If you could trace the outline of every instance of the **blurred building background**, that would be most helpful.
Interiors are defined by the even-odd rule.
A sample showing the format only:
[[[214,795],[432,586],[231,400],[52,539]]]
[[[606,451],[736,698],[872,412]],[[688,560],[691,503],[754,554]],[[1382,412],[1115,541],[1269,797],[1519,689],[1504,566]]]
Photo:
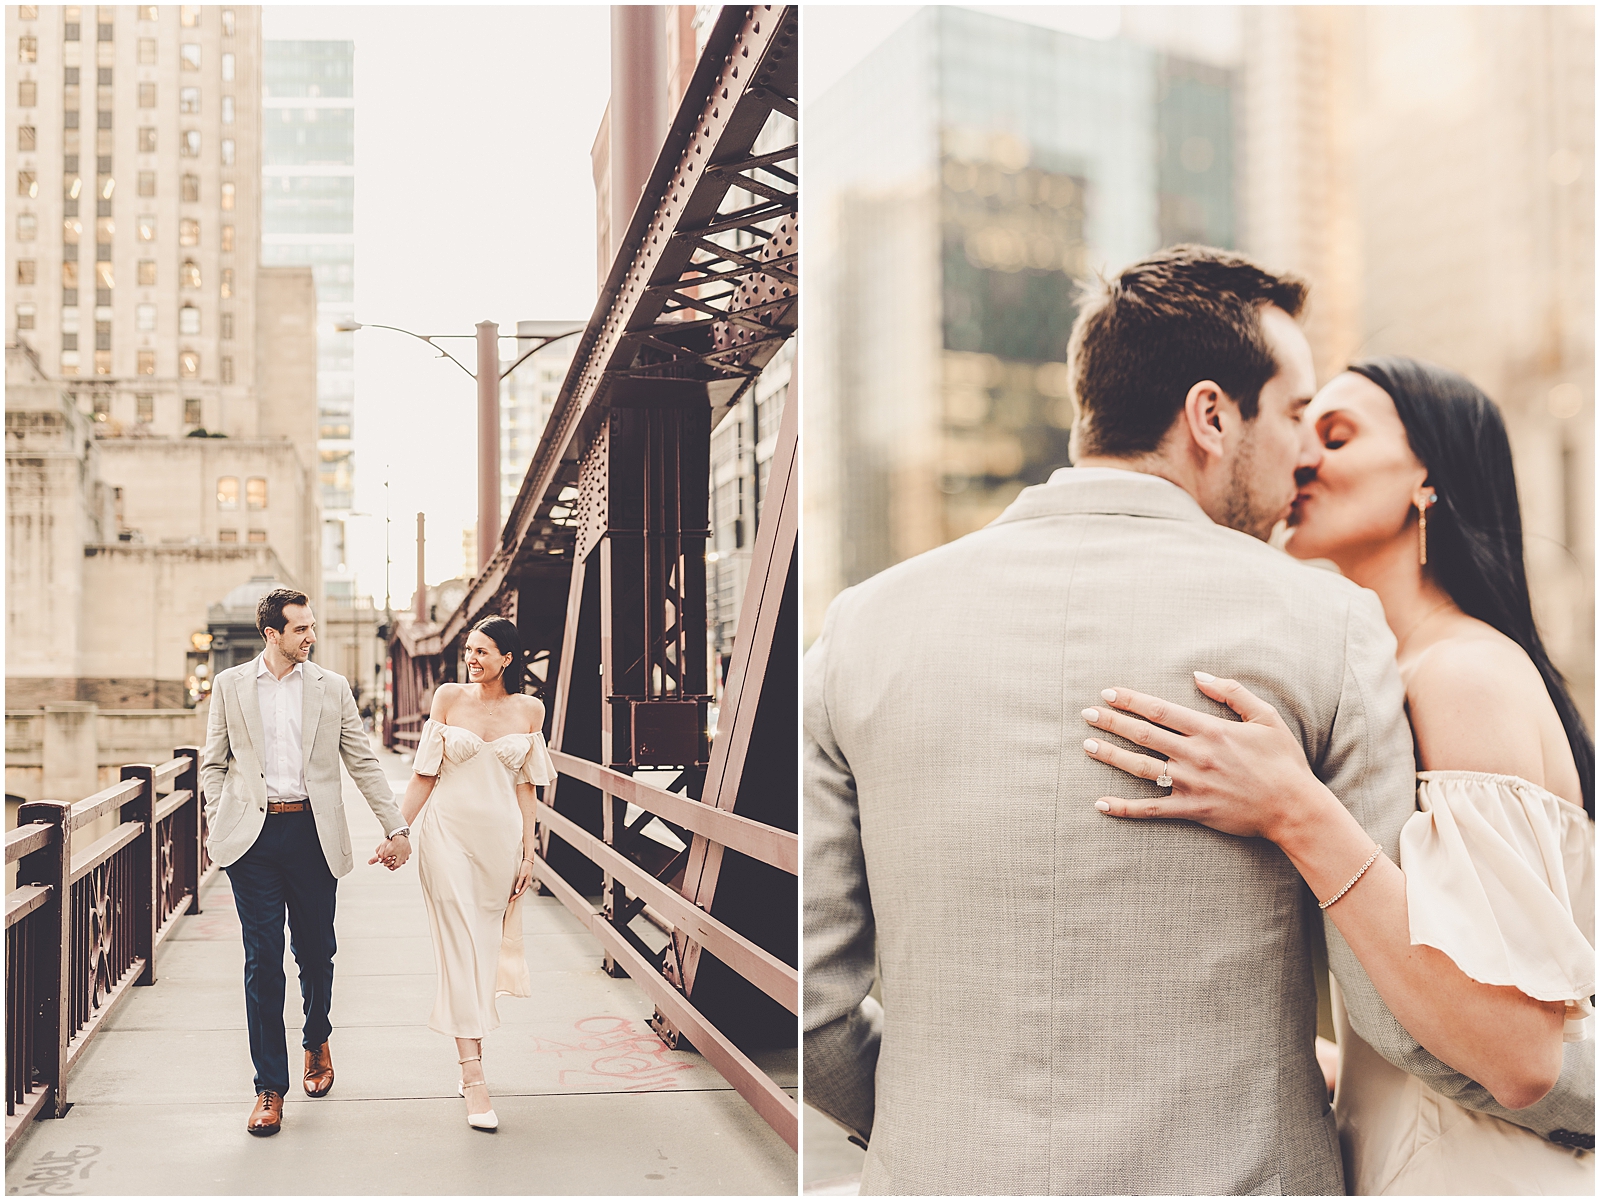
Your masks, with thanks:
[[[1006,9],[1028,21],[950,6],[922,9],[823,93],[807,92],[809,242],[805,366],[805,629],[811,639],[832,596],[891,564],[987,524],[1024,488],[1064,463],[1072,413],[1063,364],[1078,280],[1182,240],[1236,248],[1312,282],[1306,325],[1322,383],[1360,354],[1400,351],[1463,371],[1500,403],[1510,424],[1525,516],[1530,577],[1541,628],[1587,713],[1593,698],[1593,10],[1588,8],[1241,8],[1123,8],[1113,36],[1085,37],[1051,28],[1051,9]]]

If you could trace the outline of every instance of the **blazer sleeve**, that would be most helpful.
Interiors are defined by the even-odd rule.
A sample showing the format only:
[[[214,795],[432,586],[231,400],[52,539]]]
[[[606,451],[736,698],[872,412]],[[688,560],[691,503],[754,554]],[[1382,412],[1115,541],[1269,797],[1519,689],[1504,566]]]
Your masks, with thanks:
[[[803,1066],[805,1101],[863,1139],[871,1133],[874,1111],[874,1079],[882,1028],[882,1009],[869,993],[875,979],[875,929],[862,847],[856,789],[848,764],[835,740],[828,712],[828,662],[830,635],[844,596],[831,605],[822,633],[804,658],[804,943]]]
[[[394,791],[373,752],[348,682],[336,673],[329,672],[327,677],[332,686],[339,690],[341,699],[341,727],[340,752],[345,765],[370,808],[381,824],[386,836],[406,824],[394,799]]]
[[[214,827],[223,792],[229,761],[233,758],[229,738],[223,681],[219,678],[214,683],[208,705],[206,741],[199,766],[198,774],[207,827]]]
[[[1404,693],[1395,659],[1395,644],[1375,595],[1363,591],[1353,601],[1347,618],[1345,670],[1338,709],[1319,775],[1391,858],[1399,861],[1400,832],[1416,809],[1416,772],[1411,732],[1404,710]],[[1566,1044],[1563,1073],[1554,1089],[1535,1105],[1514,1112],[1498,1104],[1486,1088],[1443,1063],[1426,1050],[1394,1019],[1332,920],[1324,914],[1330,969],[1339,982],[1352,1028],[1385,1059],[1463,1107],[1497,1116],[1547,1138],[1555,1131],[1593,1135],[1594,1128],[1594,1041]]]

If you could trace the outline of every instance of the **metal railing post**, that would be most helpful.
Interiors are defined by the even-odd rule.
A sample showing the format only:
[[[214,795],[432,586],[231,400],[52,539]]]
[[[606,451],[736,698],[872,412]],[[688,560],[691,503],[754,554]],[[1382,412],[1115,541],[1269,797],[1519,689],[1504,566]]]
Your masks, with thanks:
[[[160,883],[160,874],[157,863],[159,848],[155,819],[156,795],[153,764],[131,764],[123,767],[120,776],[122,780],[139,780],[142,786],[137,797],[122,806],[120,820],[142,822],[144,827],[132,845],[132,921],[134,933],[133,956],[144,960],[144,966],[139,977],[134,982],[137,987],[155,984],[155,951],[160,909],[157,893]]]
[[[185,808],[186,815],[178,826],[174,844],[179,847],[181,879],[190,896],[187,913],[193,915],[201,914],[200,887],[203,869],[204,819],[204,799],[200,791],[198,772],[200,749],[193,746],[182,746],[174,749],[174,758],[189,757],[189,766],[176,777],[174,787],[192,792],[191,805]]]
[[[52,892],[37,918],[40,936],[31,940],[32,962],[24,966],[40,988],[41,1003],[35,1015],[35,1045],[28,1052],[41,1071],[40,1083],[51,1087],[51,1099],[40,1114],[60,1118],[67,1112],[66,1085],[69,1041],[73,1032],[69,1013],[72,965],[71,846],[71,804],[50,799],[20,805],[17,816],[18,827],[40,821],[57,827],[57,833],[48,846],[18,860],[17,884],[48,885]]]

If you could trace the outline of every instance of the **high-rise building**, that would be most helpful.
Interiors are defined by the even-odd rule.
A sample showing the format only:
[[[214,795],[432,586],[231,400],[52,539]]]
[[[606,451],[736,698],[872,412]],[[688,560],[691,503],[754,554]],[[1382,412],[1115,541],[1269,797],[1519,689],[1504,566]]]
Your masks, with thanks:
[[[7,77],[7,173],[11,187],[7,236],[8,332],[31,346],[48,374],[84,381],[77,394],[97,422],[130,434],[170,434],[196,429],[253,434],[257,416],[253,402],[260,110],[259,10],[251,6],[7,6],[6,46],[16,54]]]
[[[258,7],[164,6],[13,6],[5,9],[5,52],[17,55],[6,84],[7,271],[7,697],[19,706],[77,700],[124,708],[180,708],[200,699],[207,607],[255,575],[299,587],[320,603],[315,473],[315,300],[309,270],[260,266],[261,45]]]
[[[337,324],[354,320],[355,211],[355,165],[354,43],[350,41],[297,41],[265,40],[262,73],[262,263],[311,266],[316,284],[318,344],[317,393],[319,484],[323,510],[322,555],[325,593],[340,603],[353,597],[353,578],[345,560],[345,527],[354,499],[354,349],[351,334],[336,332]]]
[[[515,357],[502,365],[502,373],[525,355],[529,356],[501,378],[500,439],[501,514],[509,516],[579,343],[579,336],[564,337],[528,354],[537,341],[585,328],[582,318],[568,321],[518,321]]]
[[[806,332],[805,613],[811,637],[831,596],[889,565],[987,524],[1024,488],[1065,463],[1072,415],[1064,359],[1080,280],[1094,270],[1120,266],[1165,244],[1191,240],[1226,246],[1234,242],[1233,74],[1123,38],[1094,40],[956,7],[929,7],[920,12],[807,109],[809,209],[820,217],[807,232],[807,277],[812,293]]]

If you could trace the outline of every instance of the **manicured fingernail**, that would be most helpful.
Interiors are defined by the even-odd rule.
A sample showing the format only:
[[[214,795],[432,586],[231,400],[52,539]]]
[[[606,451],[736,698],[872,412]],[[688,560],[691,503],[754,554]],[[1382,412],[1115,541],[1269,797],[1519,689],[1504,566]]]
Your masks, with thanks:
[[[1106,813],[1110,811],[1110,804],[1102,800],[1094,802],[1096,809],[1103,813]]]
[[[1101,692],[1102,698],[1109,702],[1116,702],[1117,694],[1114,689],[1106,689]]]
[[[1198,681],[1205,683],[1210,683],[1215,681],[1215,677],[1209,673],[1197,670],[1193,674]]]
[[[1097,722],[1100,716],[1098,710],[1094,708],[1087,708],[1082,711],[1082,716],[1091,723]]]
[[[1086,751],[1092,754],[1098,753],[1099,743],[1093,739],[1087,739],[1083,744]]]

